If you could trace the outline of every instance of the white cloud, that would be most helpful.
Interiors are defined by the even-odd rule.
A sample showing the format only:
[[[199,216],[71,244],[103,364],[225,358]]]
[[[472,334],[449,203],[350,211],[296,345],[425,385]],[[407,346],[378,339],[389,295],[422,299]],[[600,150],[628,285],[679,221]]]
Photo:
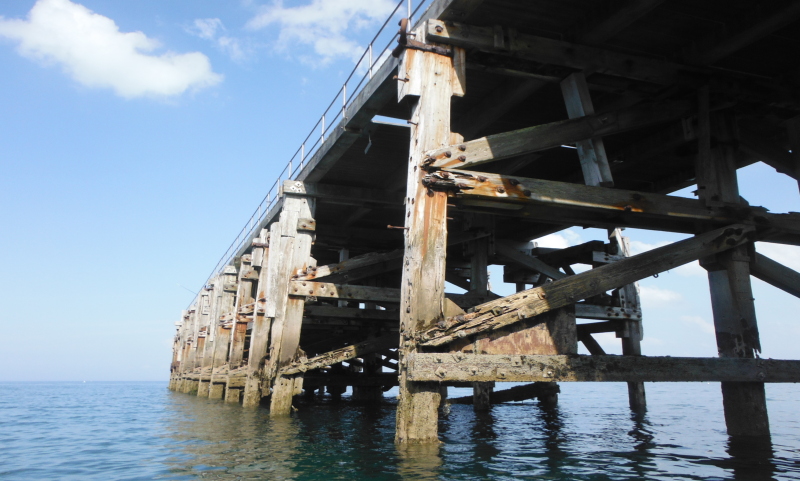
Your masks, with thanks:
[[[645,309],[656,306],[664,306],[682,299],[682,295],[680,293],[666,289],[649,286],[639,286],[640,294],[644,310]]]
[[[758,242],[756,246],[756,251],[794,270],[800,271],[800,247],[787,245],[777,244],[762,242]]]
[[[340,58],[356,60],[360,57],[366,47],[360,45],[349,37],[351,33],[362,30],[386,19],[395,7],[394,2],[390,0],[313,0],[308,4],[295,7],[285,7],[282,0],[276,0],[270,5],[261,7],[256,15],[247,23],[247,27],[256,30],[263,29],[274,24],[279,25],[280,30],[276,47],[279,51],[286,51],[291,47],[295,56],[298,44],[312,47],[315,54],[324,63]]]
[[[581,239],[580,235],[569,229],[556,233],[550,234],[537,239],[535,241],[538,247],[555,248],[563,249],[580,243]]]
[[[635,240],[629,240],[631,255],[635,255],[652,250],[656,248],[662,247],[671,244],[668,242],[661,242],[654,244],[646,243],[641,241]]]
[[[688,324],[693,324],[699,327],[700,330],[706,333],[713,334],[715,333],[715,329],[712,323],[699,316],[680,316],[680,320]]]
[[[236,61],[244,60],[246,56],[239,39],[225,35],[217,36],[218,32],[225,32],[226,30],[222,22],[219,18],[210,18],[206,19],[196,19],[191,27],[187,29],[187,32],[200,38],[214,42],[216,46],[232,59]]]
[[[0,18],[0,37],[5,37],[19,42],[18,51],[22,56],[49,64],[57,64],[76,81],[88,87],[113,89],[117,95],[126,98],[149,96],[178,96],[187,90],[208,87],[219,83],[224,77],[213,72],[208,58],[200,52],[180,54],[168,51],[160,55],[151,54],[160,46],[158,41],[148,38],[143,32],[121,32],[113,20],[95,13],[83,6],[66,0],[38,0],[29,13],[27,20]]]

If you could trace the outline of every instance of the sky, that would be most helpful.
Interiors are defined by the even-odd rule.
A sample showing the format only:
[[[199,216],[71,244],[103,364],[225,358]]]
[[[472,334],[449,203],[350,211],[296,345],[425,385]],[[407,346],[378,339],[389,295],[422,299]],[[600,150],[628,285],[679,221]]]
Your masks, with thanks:
[[[0,276],[0,381],[130,381],[167,379],[174,325],[215,264],[346,79],[367,44],[394,7],[394,0],[210,1],[19,0],[0,3],[0,257],[5,275]],[[645,355],[716,356],[706,276],[696,264],[641,281],[645,327]],[[753,279],[764,357],[797,358],[793,342],[800,334],[798,299]],[[760,164],[739,171],[742,195],[753,205],[764,205],[774,212],[799,211],[797,183]],[[541,246],[565,247],[605,236],[596,229],[571,229],[539,241]],[[628,229],[634,251],[639,252],[686,237]],[[758,251],[800,270],[800,248],[761,244]],[[501,285],[502,270],[492,268],[493,290],[509,294],[511,286]],[[597,338],[609,352],[620,352],[619,343],[612,335]]]

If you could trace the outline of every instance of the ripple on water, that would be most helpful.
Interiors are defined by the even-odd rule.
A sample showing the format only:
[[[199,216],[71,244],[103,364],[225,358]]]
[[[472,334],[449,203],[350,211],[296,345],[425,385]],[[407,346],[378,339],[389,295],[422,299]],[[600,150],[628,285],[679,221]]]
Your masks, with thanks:
[[[800,480],[800,422],[797,417],[800,388],[794,385],[769,385],[767,391],[773,434],[772,443],[729,440],[725,432],[718,384],[647,384],[649,412],[637,418],[626,409],[627,396],[625,384],[563,384],[559,407],[545,411],[535,401],[494,406],[489,413],[475,413],[470,406],[453,405],[449,414],[440,420],[441,446],[415,446],[398,450],[394,444],[394,399],[373,408],[348,403],[304,406],[291,419],[270,419],[264,410],[247,410],[237,406],[166,391],[164,383],[0,383],[0,480],[191,480],[195,479],[342,480],[507,480],[530,479],[555,480]],[[465,395],[469,391],[453,389],[451,396]]]

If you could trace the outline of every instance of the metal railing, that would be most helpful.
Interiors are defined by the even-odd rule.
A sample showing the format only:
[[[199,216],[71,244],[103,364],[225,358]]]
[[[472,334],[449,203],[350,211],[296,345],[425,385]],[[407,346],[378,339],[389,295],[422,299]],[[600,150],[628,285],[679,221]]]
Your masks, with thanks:
[[[308,159],[312,157],[322,145],[326,136],[339,119],[345,118],[346,110],[356,96],[388,58],[398,34],[394,33],[379,54],[375,57],[375,44],[381,39],[392,19],[399,18],[404,13],[409,20],[408,25],[413,25],[412,20],[421,7],[433,0],[423,0],[412,10],[412,0],[399,0],[392,12],[382,25],[360,57],[339,90],[278,176],[250,217],[214,267],[207,279],[206,284],[221,271],[253,236],[255,230],[259,228],[270,210],[276,203],[280,195],[280,188],[284,180],[295,179],[305,166]],[[408,8],[398,16],[404,4]],[[355,76],[360,72],[364,73],[359,77]],[[190,306],[195,302],[196,298],[190,302]],[[341,101],[341,109],[337,106]],[[357,80],[356,86],[351,85]]]

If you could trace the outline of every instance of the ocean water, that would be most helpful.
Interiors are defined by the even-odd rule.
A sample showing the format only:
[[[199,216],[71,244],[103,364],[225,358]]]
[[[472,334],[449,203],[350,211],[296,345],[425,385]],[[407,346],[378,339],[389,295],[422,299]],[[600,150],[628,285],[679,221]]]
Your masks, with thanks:
[[[0,383],[0,479],[5,480],[353,480],[642,480],[800,480],[800,385],[767,385],[767,394],[773,438],[754,441],[732,440],[726,436],[718,384],[647,384],[649,412],[638,419],[628,411],[625,384],[563,383],[559,407],[543,411],[535,401],[494,406],[490,413],[476,415],[468,405],[456,405],[440,420],[441,445],[398,450],[393,443],[395,405],[391,395],[381,406],[356,406],[346,400],[302,407],[291,419],[271,420],[264,409],[252,410],[166,390],[166,383]],[[451,396],[464,395],[470,391],[451,389]]]

